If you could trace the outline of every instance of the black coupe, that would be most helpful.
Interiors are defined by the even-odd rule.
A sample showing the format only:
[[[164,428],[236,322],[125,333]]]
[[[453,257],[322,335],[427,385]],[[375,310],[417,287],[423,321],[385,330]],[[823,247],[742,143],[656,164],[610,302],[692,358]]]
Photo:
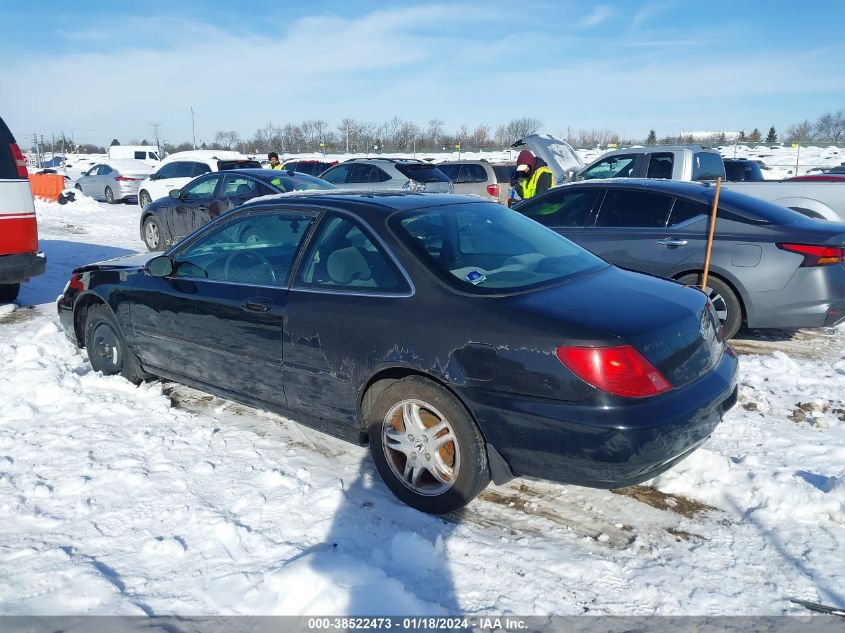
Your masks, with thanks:
[[[371,447],[374,462],[388,486],[400,499],[425,512],[443,513],[468,504],[492,479],[499,484],[520,475],[603,488],[632,485],[665,471],[704,442],[736,399],[737,360],[720,336],[718,318],[702,292],[677,283],[618,269],[536,222],[495,203],[454,195],[323,193],[256,200],[211,222],[163,255],[140,254],[77,268],[57,306],[67,337],[87,350],[93,369],[137,381],[157,375],[261,408],[281,412],[317,429]]]

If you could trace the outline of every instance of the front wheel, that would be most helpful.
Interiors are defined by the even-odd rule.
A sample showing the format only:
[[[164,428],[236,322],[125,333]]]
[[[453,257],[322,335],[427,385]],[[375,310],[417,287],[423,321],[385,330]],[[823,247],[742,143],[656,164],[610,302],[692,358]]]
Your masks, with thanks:
[[[88,356],[93,369],[106,375],[120,375],[136,384],[140,382],[149,375],[143,371],[137,358],[127,345],[117,322],[112,312],[105,305],[98,305],[91,308],[88,313],[85,324],[85,344]]]
[[[111,188],[110,187],[106,187],[105,192],[105,199],[108,204],[115,204],[115,200],[113,192]]]
[[[742,311],[738,298],[730,286],[718,278],[709,275],[708,285],[704,290],[713,305],[722,325],[725,339],[731,339],[740,328],[742,319]],[[702,273],[692,273],[679,278],[679,282],[685,285],[700,287],[702,277]]]
[[[157,218],[154,216],[148,216],[143,223],[143,239],[149,251],[157,251],[162,250],[162,238],[160,229]]]
[[[378,397],[369,412],[368,429],[373,460],[384,482],[400,500],[423,512],[441,514],[461,508],[470,502],[488,485],[490,478],[484,441],[475,423],[463,405],[445,388],[421,376],[410,376],[388,386]]]

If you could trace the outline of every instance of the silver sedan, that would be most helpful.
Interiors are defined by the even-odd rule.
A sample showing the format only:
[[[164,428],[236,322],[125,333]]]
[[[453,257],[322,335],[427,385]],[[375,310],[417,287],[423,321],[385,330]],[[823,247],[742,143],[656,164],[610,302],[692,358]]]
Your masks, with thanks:
[[[152,172],[152,168],[141,161],[128,159],[124,160],[110,160],[95,164],[78,178],[75,187],[85,194],[112,204],[136,197],[141,182]]]

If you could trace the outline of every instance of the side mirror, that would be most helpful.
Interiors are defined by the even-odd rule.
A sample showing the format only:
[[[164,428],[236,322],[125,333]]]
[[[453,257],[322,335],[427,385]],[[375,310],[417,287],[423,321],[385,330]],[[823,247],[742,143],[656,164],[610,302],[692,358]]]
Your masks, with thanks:
[[[169,257],[162,255],[163,256],[158,256],[148,261],[144,269],[153,277],[165,277],[173,273],[173,262]]]
[[[156,173],[152,173],[149,177],[150,180],[153,181],[160,179],[160,176]]]
[[[182,191],[178,189],[174,189],[169,192],[169,196],[172,198],[177,200],[180,199],[181,192]]]

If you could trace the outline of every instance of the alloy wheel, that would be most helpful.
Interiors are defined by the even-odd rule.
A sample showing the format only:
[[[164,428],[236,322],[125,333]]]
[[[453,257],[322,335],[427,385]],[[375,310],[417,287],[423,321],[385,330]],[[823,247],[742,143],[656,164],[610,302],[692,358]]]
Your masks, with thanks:
[[[434,406],[416,399],[400,401],[387,412],[382,424],[382,440],[388,465],[395,476],[407,487],[417,494],[428,496],[438,496],[453,486],[460,469],[460,451],[456,435],[449,421]]]

